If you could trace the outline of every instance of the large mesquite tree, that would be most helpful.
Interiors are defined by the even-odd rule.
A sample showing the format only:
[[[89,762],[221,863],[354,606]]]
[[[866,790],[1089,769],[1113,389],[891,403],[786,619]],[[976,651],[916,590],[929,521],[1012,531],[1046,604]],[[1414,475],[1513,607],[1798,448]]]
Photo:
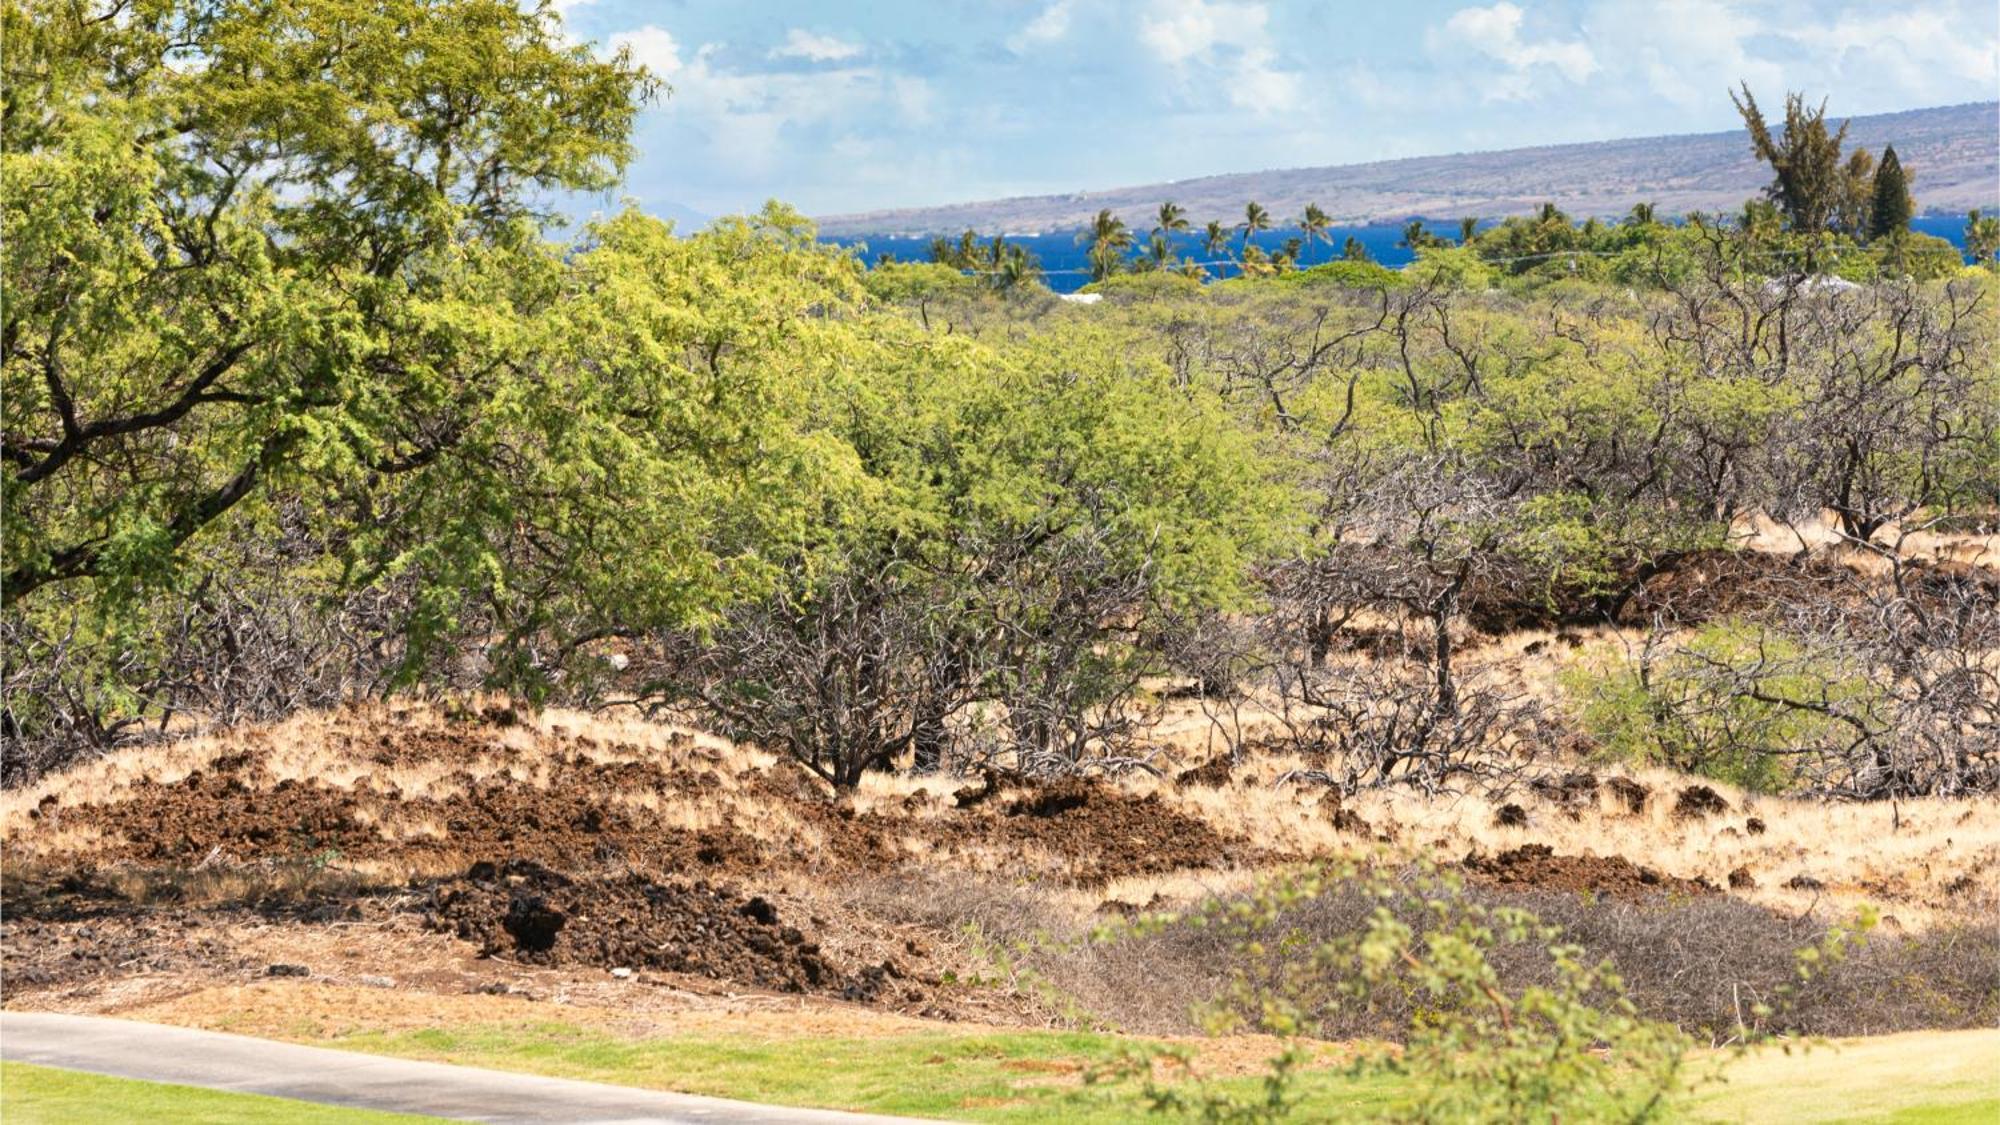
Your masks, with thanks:
[[[5,598],[10,605],[50,584],[91,577],[113,583],[165,578],[184,543],[252,495],[301,476],[419,471],[454,437],[452,405],[490,385],[494,357],[460,363],[484,342],[437,303],[453,301],[465,254],[484,255],[531,240],[543,192],[609,186],[623,168],[631,119],[648,80],[621,56],[603,62],[563,40],[551,16],[499,0],[242,5],[192,2],[76,3],[33,0],[5,6],[5,317],[0,356],[4,376]]]
[[[149,715],[255,716],[438,673],[537,692],[562,679],[594,637],[696,619],[769,577],[768,545],[796,539],[804,500],[839,459],[796,427],[795,381],[860,297],[855,263],[811,248],[810,230],[781,209],[685,241],[646,217],[625,214],[559,246],[543,239],[556,192],[612,187],[623,170],[634,113],[654,84],[621,53],[604,58],[565,40],[552,14],[501,0],[327,0],[281,5],[11,2],[4,7],[4,322],[0,322],[7,734],[19,744],[106,745]]]

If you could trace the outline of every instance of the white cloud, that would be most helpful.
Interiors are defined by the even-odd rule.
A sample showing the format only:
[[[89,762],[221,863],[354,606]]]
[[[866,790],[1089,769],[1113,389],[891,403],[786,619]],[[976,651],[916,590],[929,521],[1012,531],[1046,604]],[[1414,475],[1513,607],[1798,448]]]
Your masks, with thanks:
[[[1913,4],[1852,9],[1827,22],[1802,22],[1777,31],[1855,80],[1881,82],[1913,96],[1931,98],[1968,80],[1992,85],[2000,73],[2000,45],[1992,34],[1980,35],[1973,31],[1983,25],[1976,17],[1947,12],[1944,7]],[[1982,28],[1990,32],[1993,27],[1990,8]]]
[[[1262,114],[1276,113],[1298,106],[1302,91],[1300,75],[1277,67],[1275,53],[1262,47],[1245,50],[1234,67],[1227,90],[1231,102],[1238,107]]]
[[[1500,77],[1490,90],[1490,96],[1507,99],[1525,97],[1529,93],[1532,71],[1538,67],[1549,67],[1573,83],[1583,83],[1601,68],[1595,55],[1583,39],[1528,41],[1521,36],[1525,13],[1517,6],[1503,0],[1488,7],[1463,8],[1453,14],[1431,37],[1432,48],[1468,48],[1503,64],[1510,73]],[[1650,30],[1656,20],[1649,18],[1645,22]]]
[[[609,37],[608,46],[613,49],[626,48],[630,50],[633,60],[645,67],[659,77],[671,81],[683,66],[677,42],[667,30],[654,25],[646,25],[635,29],[617,32]]]
[[[1646,91],[1691,114],[1728,108],[1725,93],[1746,80],[1753,90],[1774,98],[1788,90],[1833,96],[1835,115],[1964,100],[1972,89],[1991,89],[2000,72],[2000,50],[1990,6],[1982,10],[1977,0],[1909,0],[1896,6],[1856,3],[1806,19],[1730,0],[1660,0],[1649,20],[1633,20],[1626,0],[1604,0],[1586,22],[1586,36],[1609,73],[1641,77]]]
[[[1269,11],[1263,3],[1235,3],[1218,0],[1157,0],[1139,25],[1139,39],[1159,60],[1194,82],[1206,82],[1220,88],[1231,104],[1263,115],[1295,108],[1303,97],[1303,83],[1298,72],[1283,67],[1268,38]]]
[[[806,127],[841,128],[921,125],[932,118],[933,91],[924,78],[891,73],[873,66],[839,65],[809,69],[748,70],[729,65],[721,44],[709,43],[688,52],[665,27],[648,25],[610,35],[608,49],[629,48],[634,59],[671,84],[671,94],[661,100],[656,109],[698,129],[717,160],[745,176],[770,176],[785,162],[785,130]],[[817,61],[840,61],[831,55]]]
[[[1168,64],[1178,65],[1203,55],[1219,46],[1251,47],[1263,44],[1268,16],[1268,9],[1262,3],[1232,3],[1203,0],[1159,0],[1141,22],[1139,38],[1155,55]]]
[[[789,29],[785,43],[769,52],[771,58],[800,58],[815,62],[835,62],[854,58],[862,53],[862,46],[832,36],[820,35],[797,28]]]
[[[1007,45],[1010,50],[1018,54],[1038,46],[1064,39],[1070,31],[1073,14],[1073,0],[1053,0],[1016,34],[1008,38]]]

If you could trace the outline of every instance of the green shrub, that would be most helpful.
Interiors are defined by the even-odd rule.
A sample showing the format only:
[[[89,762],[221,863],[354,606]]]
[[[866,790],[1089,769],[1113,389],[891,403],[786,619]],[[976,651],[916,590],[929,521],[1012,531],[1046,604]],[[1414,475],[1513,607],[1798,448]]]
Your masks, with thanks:
[[[1455,290],[1481,291],[1493,288],[1498,284],[1499,274],[1470,248],[1458,246],[1434,246],[1419,249],[1416,261],[1404,269],[1405,277]]]
[[[1705,625],[1685,641],[1660,650],[1650,646],[1632,660],[1613,652],[1585,662],[1562,679],[1581,725],[1609,758],[1658,764],[1724,781],[1755,791],[1780,791],[1796,780],[1796,762],[1816,748],[1835,745],[1846,728],[1827,709],[1865,713],[1872,689],[1864,676],[1816,658],[1796,640],[1761,624],[1725,619]]]
[[[1198,279],[1179,273],[1166,270],[1150,270],[1143,272],[1116,274],[1082,287],[1078,292],[1104,295],[1109,299],[1145,300],[1182,297],[1199,295],[1204,287]]]
[[[1364,1047],[1351,1068],[1356,1075],[1398,1075],[1409,1092],[1390,1118],[1415,1122],[1602,1120],[1641,1121],[1661,1119],[1686,1085],[1686,1060],[1693,1041],[1675,1027],[1640,1016],[1610,962],[1590,962],[1553,927],[1519,908],[1483,904],[1467,896],[1458,876],[1428,867],[1409,872],[1345,861],[1271,881],[1246,897],[1212,901],[1185,919],[1144,919],[1129,932],[1189,923],[1217,930],[1231,946],[1229,987],[1209,1026],[1217,1033],[1248,1028],[1290,1039],[1318,1034],[1323,1016],[1386,1001],[1415,1004],[1420,1013],[1401,1043]],[[1297,1105],[1295,1069],[1306,1056],[1296,1045],[1274,1058],[1261,1092],[1249,1099],[1214,1087],[1154,1081],[1151,1058],[1135,1059],[1126,1075],[1141,1080],[1154,1110],[1211,1121],[1282,1121]],[[1322,896],[1350,896],[1359,886],[1376,904],[1362,925],[1330,934],[1309,931],[1289,921]],[[1537,983],[1511,986],[1498,965],[1538,964]]]
[[[889,304],[904,304],[972,294],[980,287],[976,278],[948,265],[925,262],[887,262],[869,269],[862,277],[863,288],[875,299]]]
[[[1346,289],[1385,290],[1403,286],[1407,281],[1399,272],[1373,262],[1348,260],[1325,263],[1305,269],[1275,275],[1270,279],[1275,283],[1292,286],[1324,286]]]

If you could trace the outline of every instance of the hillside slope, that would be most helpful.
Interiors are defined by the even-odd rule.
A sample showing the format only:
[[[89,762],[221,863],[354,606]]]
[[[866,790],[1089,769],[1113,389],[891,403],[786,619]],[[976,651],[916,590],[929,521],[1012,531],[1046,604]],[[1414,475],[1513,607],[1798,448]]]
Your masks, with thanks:
[[[1343,224],[1398,221],[1411,217],[1495,216],[1528,211],[1551,199],[1575,216],[1618,216],[1640,201],[1653,201],[1666,214],[1734,209],[1769,182],[1769,172],[1752,157],[1746,133],[1734,131],[1402,159],[1352,165],[1261,171],[1103,190],[821,217],[821,231],[829,235],[957,232],[964,229],[1023,232],[1080,228],[1102,207],[1141,227],[1162,199],[1182,203],[1197,222],[1237,216],[1245,200],[1256,199],[1285,221],[1315,201]],[[1877,152],[1893,142],[1905,167],[1912,170],[1920,208],[1953,212],[2000,203],[2000,103],[1980,103],[1853,118],[1849,142]]]

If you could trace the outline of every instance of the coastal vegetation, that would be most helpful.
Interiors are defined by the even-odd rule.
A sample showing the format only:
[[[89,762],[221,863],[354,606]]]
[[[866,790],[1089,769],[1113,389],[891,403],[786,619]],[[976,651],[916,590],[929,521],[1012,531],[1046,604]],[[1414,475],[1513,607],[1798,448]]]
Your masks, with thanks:
[[[570,43],[552,10],[500,0],[322,0],[279,6],[5,3],[1,525],[8,846],[32,840],[35,861],[7,893],[34,908],[31,950],[74,938],[74,895],[139,911],[223,904],[314,927],[348,909],[422,910],[423,935],[548,968],[677,972],[880,1005],[995,993],[898,967],[961,941],[1008,979],[1007,1002],[1046,1020],[1139,993],[1285,1044],[1255,1082],[1160,1083],[1165,1045],[1059,1041],[1151,1109],[1206,1120],[1261,1120],[1344,1096],[1385,1099],[1408,1120],[1654,1119],[1685,1100],[1698,1051],[1795,1033],[1973,1026],[1995,1010],[1986,852],[1904,894],[1909,930],[1871,946],[1876,912],[1788,915],[1749,901],[1752,872],[1666,874],[1615,855],[1472,854],[1493,832],[1587,830],[1719,850],[1769,831],[1752,800],[1809,821],[1832,808],[1922,817],[1941,866],[2000,788],[2000,582],[1991,552],[2000,496],[2000,224],[1974,212],[1967,241],[1986,268],[1907,228],[1922,170],[1857,151],[1798,95],[1772,130],[1746,87],[1737,101],[1774,184],[1735,216],[1574,218],[1558,209],[1404,232],[1415,263],[1392,271],[1350,238],[1333,261],[1327,213],[1202,218],[1166,202],[1143,232],[1105,209],[1085,232],[1096,303],[1058,301],[1021,245],[968,232],[919,263],[865,263],[780,202],[685,233],[635,208],[572,227],[547,201],[617,183],[640,105],[669,93],[627,55]],[[997,938],[1042,882],[1091,898],[1085,913]],[[1349,1093],[1298,1075],[1330,1040],[1355,1044]],[[342,718],[281,778],[282,732],[318,713]],[[1170,877],[1229,857],[1230,884],[1189,893]],[[1715,941],[1665,943],[1656,907]],[[1049,1045],[1003,1036],[988,1053],[1037,1058]],[[1112,879],[1144,879],[1154,898],[1110,899]],[[211,749],[187,768],[116,768]],[[1255,239],[1285,221],[1301,233],[1272,251]],[[852,932],[824,948],[791,922]],[[811,889],[764,897],[778,869]],[[23,1071],[55,1105],[63,1083]],[[1825,885],[1788,868],[1788,894]]]

